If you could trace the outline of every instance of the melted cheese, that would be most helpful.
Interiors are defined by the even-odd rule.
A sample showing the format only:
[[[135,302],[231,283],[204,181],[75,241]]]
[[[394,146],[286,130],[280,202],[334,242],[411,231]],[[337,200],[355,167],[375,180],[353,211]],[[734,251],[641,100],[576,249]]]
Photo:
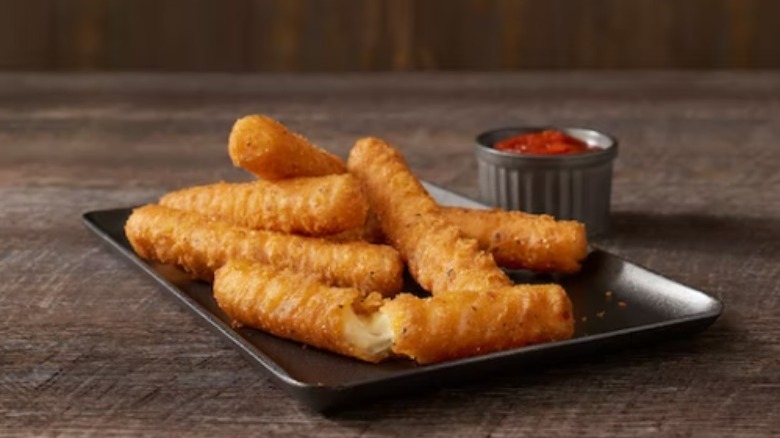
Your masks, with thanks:
[[[345,306],[344,324],[344,335],[347,341],[360,350],[369,355],[381,358],[388,356],[391,352],[391,348],[393,340],[393,334],[389,320],[386,315],[381,312],[377,311],[369,315],[357,315],[350,306]]]

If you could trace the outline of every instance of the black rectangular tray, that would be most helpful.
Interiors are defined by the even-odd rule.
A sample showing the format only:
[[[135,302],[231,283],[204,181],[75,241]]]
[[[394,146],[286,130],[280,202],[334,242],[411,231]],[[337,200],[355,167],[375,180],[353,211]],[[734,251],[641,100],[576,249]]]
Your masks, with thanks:
[[[704,329],[720,315],[723,305],[715,298],[600,250],[591,251],[578,274],[567,276],[534,275],[519,271],[509,273],[518,282],[559,282],[568,291],[574,305],[576,322],[575,336],[570,340],[526,347],[465,359],[430,365],[418,365],[405,359],[378,364],[370,364],[311,348],[249,328],[232,329],[229,319],[214,302],[209,284],[190,280],[179,269],[145,261],[135,255],[124,234],[123,228],[132,208],[120,208],[85,213],[83,219],[89,228],[153,278],[197,316],[229,341],[253,363],[261,367],[279,385],[304,404],[319,411],[381,397],[414,392],[437,386],[466,382],[529,365],[542,363],[568,356],[602,350]],[[477,207],[481,204],[434,186],[426,185],[430,193],[442,204]]]

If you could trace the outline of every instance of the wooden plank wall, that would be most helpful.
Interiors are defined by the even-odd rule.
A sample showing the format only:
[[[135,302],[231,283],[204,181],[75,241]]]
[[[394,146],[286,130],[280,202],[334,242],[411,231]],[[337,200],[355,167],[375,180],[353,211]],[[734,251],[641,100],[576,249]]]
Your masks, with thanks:
[[[0,0],[0,70],[300,71],[469,70],[562,69],[780,68],[780,0],[315,0]]]

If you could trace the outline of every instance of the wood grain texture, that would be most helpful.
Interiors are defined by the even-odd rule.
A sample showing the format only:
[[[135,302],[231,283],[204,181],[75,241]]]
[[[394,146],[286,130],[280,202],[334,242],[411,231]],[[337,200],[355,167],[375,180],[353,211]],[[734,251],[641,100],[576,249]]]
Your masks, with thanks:
[[[772,436],[780,425],[780,244],[780,75],[759,73],[565,73],[557,74],[393,74],[336,76],[136,75],[0,75],[0,435],[120,435],[393,436]],[[82,211],[150,202],[169,189],[221,179],[239,181],[249,177],[231,166],[226,154],[227,133],[235,118],[250,112],[268,113],[343,157],[357,136],[373,134],[396,142],[420,177],[471,196],[476,195],[476,173],[471,140],[481,130],[512,124],[588,125],[614,134],[622,142],[614,180],[613,233],[596,244],[670,277],[709,292],[725,301],[726,312],[712,327],[700,335],[524,370],[466,387],[450,387],[422,395],[377,402],[329,416],[316,414],[299,405],[158,289],[157,285],[108,249],[79,223]]]
[[[0,69],[45,70],[264,71],[507,70],[524,69],[696,69],[727,68],[780,69],[780,3],[774,0],[497,0],[315,0],[0,0]]]

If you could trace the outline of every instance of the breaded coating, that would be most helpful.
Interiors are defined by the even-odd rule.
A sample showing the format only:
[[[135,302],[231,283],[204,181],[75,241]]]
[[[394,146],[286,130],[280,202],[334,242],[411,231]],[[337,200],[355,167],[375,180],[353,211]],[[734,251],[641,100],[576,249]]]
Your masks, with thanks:
[[[476,240],[462,237],[458,228],[443,217],[439,207],[412,173],[400,153],[384,141],[374,138],[365,138],[358,141],[350,153],[348,164],[349,171],[360,179],[372,210],[376,213],[387,241],[397,249],[406,262],[412,275],[424,289],[435,294],[451,291],[488,290],[512,285],[512,281],[499,269],[491,255],[479,249]]]
[[[228,152],[234,165],[242,168],[265,180],[277,180],[298,177],[306,177],[345,173],[346,169],[344,162],[337,156],[315,146],[303,137],[290,131],[283,125],[274,119],[260,115],[249,115],[236,121],[229,136]]]
[[[243,228],[219,220],[209,219],[197,213],[181,211],[158,205],[149,205],[135,209],[125,225],[125,233],[132,246],[141,257],[163,263],[175,264],[189,272],[196,278],[208,281],[212,279],[214,271],[233,258],[241,258],[264,263],[281,268],[290,268],[314,276],[327,284],[357,288],[365,292],[377,291],[388,296],[398,292],[402,285],[403,264],[398,253],[389,246],[374,245],[363,242],[336,243],[326,240]]]
[[[340,233],[329,235],[324,237],[330,240],[339,242],[360,241],[364,241],[376,244],[386,244],[386,239],[381,229],[377,216],[370,210],[369,210],[365,221],[361,226],[344,231]]]
[[[381,303],[381,298],[375,294],[365,298],[363,293],[353,288],[339,288],[326,286],[305,275],[288,270],[281,270],[262,264],[253,264],[240,260],[232,260],[216,271],[213,290],[215,299],[222,310],[236,322],[282,337],[370,362],[378,362],[390,354],[390,334],[387,324],[376,311]]]
[[[404,293],[396,296],[381,308],[381,312],[388,318],[393,335],[393,352],[413,359],[421,363],[430,363],[478,355],[545,342],[568,339],[573,335],[574,326],[571,302],[562,288],[555,284],[541,285],[521,285],[490,291],[466,291],[442,293],[423,299]]]
[[[491,253],[497,265],[512,269],[524,269],[537,272],[575,273],[579,271],[581,261],[587,256],[587,239],[584,225],[576,221],[557,221],[552,216],[529,214],[517,211],[507,211],[500,209],[485,210],[457,207],[440,206],[443,217],[459,228],[464,237],[476,239],[480,248]],[[374,243],[381,243],[385,242],[380,226],[373,213],[369,211],[368,218],[363,226],[327,237],[332,240],[341,241],[363,240]]]
[[[343,174],[320,177],[298,178],[273,182],[263,181],[229,184],[224,182],[208,185],[188,188],[167,194],[160,199],[160,204],[176,209],[196,212],[230,222],[247,228],[260,229],[312,236],[329,235],[362,226],[366,219],[368,206],[359,183],[352,175]]]
[[[490,252],[498,265],[510,268],[530,270],[540,272],[550,272],[573,273],[580,270],[580,262],[587,254],[587,239],[584,225],[576,221],[557,221],[549,215],[534,215],[516,211],[507,211],[499,209],[481,210],[453,207],[443,207],[442,212],[445,218],[458,227],[465,236],[476,239],[481,248]]]

